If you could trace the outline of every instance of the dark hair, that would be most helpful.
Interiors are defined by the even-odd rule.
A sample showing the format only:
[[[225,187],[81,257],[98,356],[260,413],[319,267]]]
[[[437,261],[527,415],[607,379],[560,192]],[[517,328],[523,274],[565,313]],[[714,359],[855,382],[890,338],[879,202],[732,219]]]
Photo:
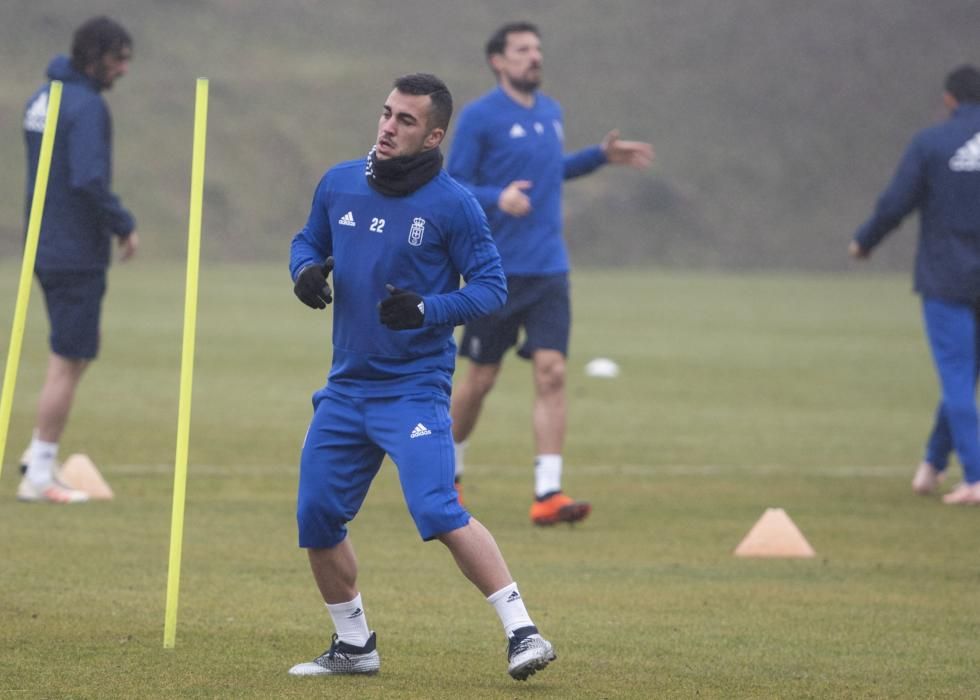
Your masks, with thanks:
[[[540,32],[537,26],[530,22],[523,21],[509,23],[502,26],[491,36],[486,45],[486,56],[488,60],[491,56],[504,53],[508,35],[512,33],[530,32],[540,38]]]
[[[397,78],[394,82],[394,88],[405,94],[412,95],[428,95],[431,99],[432,105],[430,111],[429,127],[447,129],[453,112],[453,103],[451,93],[443,81],[434,75],[427,73],[414,73]]]
[[[72,56],[71,61],[76,70],[82,71],[108,54],[119,54],[123,49],[132,47],[132,38],[124,27],[110,18],[103,16],[99,16],[88,20],[79,27],[74,33],[71,51]]]
[[[965,64],[951,71],[945,80],[945,90],[960,103],[967,102],[980,102],[980,71],[973,65]]]

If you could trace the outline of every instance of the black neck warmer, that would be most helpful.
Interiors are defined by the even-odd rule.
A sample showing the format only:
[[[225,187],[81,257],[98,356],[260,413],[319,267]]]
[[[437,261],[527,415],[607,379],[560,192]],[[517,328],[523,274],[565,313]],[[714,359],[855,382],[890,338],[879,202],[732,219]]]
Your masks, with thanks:
[[[375,150],[373,146],[367,157],[365,175],[369,185],[376,191],[387,196],[405,196],[419,189],[437,175],[442,168],[443,156],[439,148],[427,150],[411,156],[403,156],[382,160],[376,158]]]

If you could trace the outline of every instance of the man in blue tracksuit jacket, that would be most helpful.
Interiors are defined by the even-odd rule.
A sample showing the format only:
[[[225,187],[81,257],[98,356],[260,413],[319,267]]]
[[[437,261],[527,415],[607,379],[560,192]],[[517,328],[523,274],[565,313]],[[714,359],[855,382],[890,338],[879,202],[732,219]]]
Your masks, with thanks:
[[[132,41],[126,29],[107,17],[96,17],[82,24],[74,34],[71,57],[59,55],[50,62],[46,77],[64,83],[34,272],[42,287],[51,328],[49,363],[40,397],[34,438],[26,454],[26,472],[17,491],[19,500],[63,504],[85,502],[86,494],[63,486],[55,477],[58,444],[70,412],[74,394],[84,371],[98,353],[100,317],[113,236],[118,240],[121,260],[131,258],[138,246],[134,219],[111,190],[112,130],[109,108],[101,93],[126,74],[132,54]],[[43,130],[47,115],[50,84],[46,82],[28,101],[23,122],[27,153],[26,206],[29,221]]]
[[[912,482],[915,492],[932,493],[944,476],[950,454],[955,449],[963,468],[964,482],[942,498],[946,504],[980,504],[980,442],[975,392],[980,361],[980,72],[973,66],[961,66],[947,76],[943,98],[951,116],[945,121],[919,132],[908,147],[888,188],[880,197],[873,215],[858,229],[849,247],[854,258],[863,259],[915,209],[920,211],[920,231],[915,263],[914,288],[921,295],[925,326],[941,386],[941,398],[923,459]]]
[[[453,486],[454,456],[448,409],[455,358],[454,326],[499,308],[508,295],[498,253],[491,239],[484,214],[472,195],[443,171],[440,146],[452,114],[452,98],[443,81],[427,73],[399,77],[385,102],[374,147],[367,158],[339,164],[327,172],[317,187],[307,224],[292,240],[290,268],[297,297],[312,308],[323,308],[333,300],[333,361],[326,386],[313,395],[314,412],[301,453],[297,513],[300,546],[307,549],[313,574],[337,632],[329,649],[312,661],[292,667],[292,675],[374,674],[381,668],[374,633],[369,630],[356,582],[357,565],[346,524],[356,516],[386,453],[396,465],[407,507],[423,540],[438,539],[448,547],[461,570],[482,592],[498,613],[508,639],[509,674],[522,681],[555,658],[553,647],[535,628],[492,535],[460,505]],[[333,271],[334,289],[326,283]]]
[[[449,173],[472,191],[485,210],[507,274],[509,294],[507,305],[490,316],[467,322],[459,353],[470,358],[470,368],[454,392],[452,407],[453,429],[457,452],[457,479],[463,472],[463,448],[478,419],[483,402],[495,383],[504,353],[517,342],[522,327],[526,336],[517,354],[532,361],[535,392],[533,418],[536,454],[533,503],[529,515],[536,526],[582,520],[591,511],[588,502],[575,500],[561,491],[562,453],[566,422],[565,370],[571,319],[568,282],[569,260],[562,232],[562,181],[587,174],[607,163],[649,167],[654,153],[648,143],[620,140],[614,130],[599,144],[565,156],[562,111],[557,101],[538,91],[541,79],[541,46],[539,28],[527,22],[505,24],[493,34],[486,46],[486,57],[498,81],[498,87],[465,107],[458,122],[448,165]]]

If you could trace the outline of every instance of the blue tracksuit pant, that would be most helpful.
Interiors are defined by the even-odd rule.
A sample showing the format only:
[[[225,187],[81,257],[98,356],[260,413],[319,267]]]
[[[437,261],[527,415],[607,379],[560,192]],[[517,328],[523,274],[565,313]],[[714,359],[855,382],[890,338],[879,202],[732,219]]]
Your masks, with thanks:
[[[976,390],[980,360],[980,307],[943,301],[936,299],[923,297],[923,313],[926,331],[941,386],[941,396],[933,428],[927,444],[925,459],[939,470],[946,469],[950,453],[955,449],[963,468],[965,481],[971,484],[980,482],[980,431],[976,398]]]

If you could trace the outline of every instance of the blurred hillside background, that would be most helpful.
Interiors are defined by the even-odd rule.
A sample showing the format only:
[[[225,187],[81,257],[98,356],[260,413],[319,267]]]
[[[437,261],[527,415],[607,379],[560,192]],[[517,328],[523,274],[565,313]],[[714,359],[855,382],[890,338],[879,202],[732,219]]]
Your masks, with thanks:
[[[204,261],[286,261],[290,236],[304,223],[314,185],[326,166],[366,153],[372,142],[381,105],[394,76],[413,71],[431,71],[446,79],[459,105],[491,88],[492,77],[482,58],[485,38],[503,21],[528,18],[542,26],[545,56],[545,91],[561,100],[566,110],[566,144],[572,150],[595,142],[615,126],[625,137],[652,141],[658,154],[654,169],[643,174],[611,168],[567,186],[567,232],[576,265],[641,265],[749,269],[833,270],[847,267],[846,242],[872,206],[913,132],[942,117],[939,96],[945,72],[961,62],[977,62],[980,4],[974,0],[730,0],[621,0],[609,2],[582,0],[424,0],[336,2],[304,0],[3,0],[0,40],[0,257],[19,256],[23,222],[24,157],[21,124],[23,107],[53,54],[68,51],[72,31],[84,18],[105,12],[124,23],[134,36],[135,56],[129,75],[108,94],[115,121],[115,188],[137,217],[146,259],[180,259],[185,251],[195,78],[205,75],[212,82],[205,196]],[[872,264],[877,269],[907,269],[914,245],[915,222],[909,221]]]

